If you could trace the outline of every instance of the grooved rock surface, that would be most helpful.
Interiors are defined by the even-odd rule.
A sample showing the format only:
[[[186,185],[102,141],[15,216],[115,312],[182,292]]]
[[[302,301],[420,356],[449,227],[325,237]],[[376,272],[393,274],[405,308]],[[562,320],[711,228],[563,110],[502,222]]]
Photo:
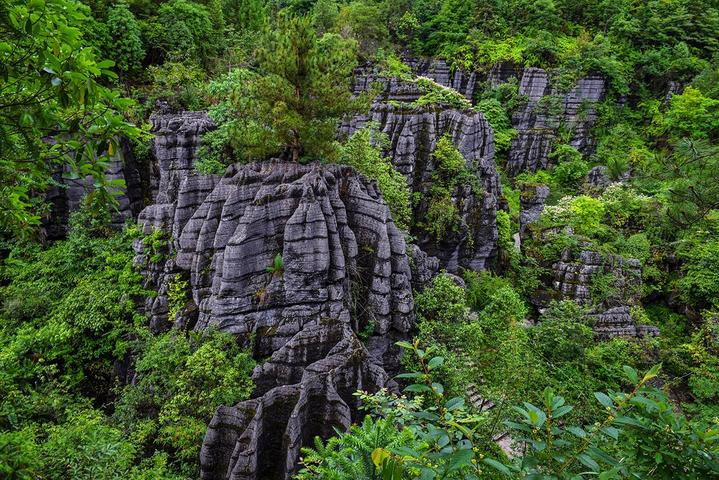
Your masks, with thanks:
[[[525,171],[532,172],[549,166],[549,155],[553,141],[560,126],[571,129],[570,145],[585,153],[590,152],[594,146],[588,133],[596,118],[596,113],[593,105],[604,97],[606,86],[605,80],[599,76],[588,76],[580,79],[575,87],[565,95],[552,91],[549,81],[549,73],[539,68],[527,68],[522,74],[519,86],[519,93],[527,97],[528,101],[525,107],[515,112],[512,117],[512,124],[518,133],[511,144],[506,167],[508,175],[516,175]]]
[[[203,112],[184,112],[177,114],[162,114],[158,113],[151,115],[152,132],[155,136],[152,147],[154,151],[157,165],[153,176],[157,179],[155,198],[155,203],[167,203],[177,196],[181,182],[191,171],[202,133],[215,128],[212,120]]]
[[[550,193],[549,187],[545,185],[533,185],[531,186],[523,186],[520,196],[520,207],[519,230],[520,239],[524,237],[527,227],[532,223],[539,219],[544,208],[546,200]]]
[[[637,304],[640,296],[641,278],[641,265],[638,260],[614,255],[602,255],[596,251],[584,250],[574,259],[568,251],[564,253],[562,260],[553,265],[554,282],[553,287],[559,292],[561,299],[571,299],[581,305],[595,305],[587,317],[593,320],[595,332],[599,338],[607,338],[617,336],[635,336],[658,335],[658,330],[654,327],[637,325],[630,313],[631,305]],[[608,291],[603,299],[592,298],[593,285],[606,275]],[[594,286],[595,294],[598,288]]]
[[[431,157],[439,139],[445,134],[449,134],[458,150],[464,157],[471,172],[475,174],[482,189],[480,193],[473,192],[471,188],[457,188],[453,195],[453,201],[462,219],[462,226],[459,232],[451,232],[439,241],[417,228],[411,229],[421,249],[440,260],[441,266],[451,272],[456,272],[462,267],[480,270],[486,268],[489,259],[495,254],[497,241],[496,212],[501,194],[501,188],[494,158],[494,138],[492,129],[482,113],[452,109],[440,109],[430,106],[413,108],[389,103],[395,100],[410,102],[418,99],[419,93],[412,84],[396,79],[385,79],[385,89],[373,105],[368,115],[358,116],[342,125],[341,133],[347,136],[371,122],[390,138],[387,154],[396,168],[405,175],[410,189],[422,199],[413,208],[413,218],[423,218],[429,206],[425,199],[431,186],[431,177],[436,168]],[[358,76],[355,89],[359,90],[366,88],[370,81],[367,76]]]
[[[300,447],[309,443],[316,435],[329,436],[335,427],[342,429],[358,418],[357,399],[351,394],[358,389],[373,391],[383,387],[396,388],[391,376],[399,367],[399,352],[394,342],[407,336],[414,323],[411,269],[403,234],[397,229],[375,183],[359,175],[353,169],[336,165],[304,165],[275,161],[230,167],[222,178],[194,175],[177,160],[177,143],[158,136],[155,146],[158,157],[175,159],[159,164],[168,185],[178,178],[177,186],[157,195],[161,202],[144,209],[138,223],[147,234],[157,227],[169,235],[156,243],[137,241],[137,264],[143,267],[147,286],[159,292],[147,305],[156,331],[172,324],[201,331],[212,327],[235,334],[240,342],[252,347],[255,359],[268,359],[257,366],[252,376],[257,387],[251,399],[237,405],[220,407],[210,424],[201,451],[202,479],[286,479],[295,471]],[[177,277],[189,282],[193,296],[176,317],[168,320],[167,289]],[[270,270],[278,253],[283,265]],[[187,142],[181,152],[197,146]]]

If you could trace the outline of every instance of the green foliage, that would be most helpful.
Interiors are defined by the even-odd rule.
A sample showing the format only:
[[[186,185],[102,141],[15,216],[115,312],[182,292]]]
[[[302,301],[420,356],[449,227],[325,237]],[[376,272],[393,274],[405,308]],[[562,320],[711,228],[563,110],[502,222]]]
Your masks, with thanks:
[[[112,53],[115,59],[115,65],[117,70],[126,75],[135,75],[139,72],[145,52],[141,36],[140,26],[124,0],[120,0],[109,9],[106,24],[111,37],[110,43],[107,47],[107,51]]]
[[[282,256],[279,252],[274,258],[272,264],[266,268],[266,271],[274,276],[282,276],[284,272],[284,264]]]
[[[88,20],[88,8],[73,0],[57,0],[27,1],[11,0],[0,5],[0,93],[0,229],[7,234],[28,234],[40,221],[41,214],[45,213],[42,200],[34,196],[34,192],[43,191],[52,184],[52,175],[64,165],[68,165],[72,176],[93,176],[95,187],[94,196],[105,204],[114,203],[113,188],[121,185],[109,181],[105,175],[110,156],[118,150],[118,137],[138,138],[140,131],[124,119],[123,115],[132,103],[104,85],[116,75],[109,69],[115,64],[108,60],[100,61],[83,37],[82,32]]]
[[[171,0],[161,5],[157,12],[157,24],[160,30],[160,45],[166,52],[171,52],[179,58],[195,61],[199,63],[206,63],[211,54],[218,48],[211,15],[207,8],[202,5],[186,0]]]
[[[510,117],[500,101],[494,98],[489,98],[478,102],[475,108],[484,114],[485,117],[492,127],[494,134],[495,147],[498,153],[508,151],[512,140],[517,134],[516,130],[512,128]]]
[[[73,413],[65,423],[50,427],[47,432],[47,439],[41,447],[44,465],[43,472],[49,478],[58,479],[70,477],[78,480],[105,479],[115,479],[127,474],[134,456],[134,447],[123,435],[122,430],[106,425],[100,412],[94,411]]]
[[[511,287],[510,283],[507,279],[494,275],[485,269],[479,273],[472,270],[464,270],[462,277],[466,286],[466,297],[468,305],[474,310],[479,311],[488,305],[494,292],[506,287]]]
[[[464,290],[455,282],[451,276],[445,274],[441,274],[434,278],[431,288],[426,289],[415,297],[415,306],[417,313],[421,320],[433,320],[442,323],[461,323],[465,321],[469,313],[466,303]]]
[[[167,292],[168,314],[168,321],[173,322],[176,320],[177,316],[186,306],[189,300],[188,294],[190,292],[188,280],[183,280],[179,274],[175,274],[173,280],[169,283]]]
[[[184,474],[193,476],[197,474],[199,449],[208,423],[217,406],[234,404],[248,397],[253,388],[250,376],[254,363],[249,355],[240,349],[232,335],[214,331],[206,332],[204,336],[173,331],[155,337],[145,334],[139,345],[140,351],[135,364],[138,377],[135,383],[122,388],[116,405],[115,418],[128,432],[135,442],[145,450],[161,449],[169,453]]]
[[[353,167],[360,173],[371,179],[376,180],[383,197],[390,209],[394,222],[401,228],[407,230],[411,221],[411,212],[410,193],[405,177],[393,167],[390,159],[382,155],[380,148],[388,142],[386,135],[368,128],[356,131],[341,147],[341,151],[338,162]]]
[[[359,54],[364,58],[369,58],[379,49],[388,45],[389,33],[386,23],[377,20],[384,16],[384,5],[361,1],[354,1],[341,7],[337,17],[335,29],[342,37],[352,39],[357,43]]]
[[[659,134],[667,134],[675,138],[680,138],[685,136],[699,139],[714,137],[719,126],[717,119],[717,111],[719,107],[719,100],[706,97],[697,89],[688,86],[681,95],[673,95],[666,112],[655,120],[655,128]]]
[[[129,348],[128,335],[143,318],[136,312],[134,301],[148,294],[142,287],[140,275],[133,270],[131,243],[137,232],[130,231],[107,238],[96,238],[76,228],[67,241],[45,250],[34,247],[18,247],[11,252],[3,268],[2,310],[3,326],[0,342],[2,346],[0,383],[5,394],[0,402],[0,426],[16,425],[22,418],[40,414],[51,418],[63,415],[54,393],[71,390],[104,397],[112,384],[113,362],[124,358]]]
[[[557,163],[554,169],[554,177],[560,187],[567,189],[577,189],[585,179],[590,167],[583,159],[581,154],[575,148],[565,144],[563,144],[554,148],[553,152],[548,157]]]
[[[387,478],[381,475],[384,465],[375,461],[378,451],[385,452],[390,452],[398,449],[411,447],[415,442],[414,436],[408,428],[397,428],[394,422],[391,414],[389,418],[373,419],[367,415],[360,425],[353,425],[349,430],[329,439],[325,446],[319,437],[315,437],[314,448],[302,448],[301,470],[293,477],[297,480],[352,480],[360,478]],[[400,479],[403,477],[399,476],[394,478]]]
[[[204,71],[198,65],[188,61],[178,61],[171,59],[160,65],[150,65],[146,71],[151,79],[151,83],[146,94],[145,104],[153,109],[158,101],[166,102],[170,109],[174,111],[191,110],[199,110],[205,106],[201,95],[206,79]]]
[[[584,360],[585,350],[594,344],[594,334],[592,330],[583,320],[583,311],[574,301],[553,302],[543,313],[539,320],[539,325],[530,330],[530,338],[534,346],[539,352],[542,357],[554,363],[558,363]]]
[[[415,79],[415,82],[422,94],[414,103],[417,106],[442,106],[447,108],[468,109],[472,107],[471,102],[458,92],[452,88],[446,87],[429,78],[420,76]]]
[[[250,159],[285,152],[292,161],[303,159],[334,159],[337,155],[337,145],[333,138],[338,121],[345,116],[367,107],[366,101],[369,97],[352,98],[349,87],[350,75],[356,63],[355,44],[334,34],[326,34],[318,38],[311,24],[311,19],[280,16],[275,29],[266,31],[257,54],[258,65],[257,74],[244,73],[242,82],[234,85],[231,98],[232,111],[228,114],[232,123],[230,141],[238,157]]]
[[[478,180],[466,164],[466,160],[454,145],[452,138],[447,134],[439,139],[431,158],[434,164],[435,168],[431,178],[432,182],[427,195],[423,200],[425,213],[422,219],[415,218],[415,225],[419,227],[439,241],[454,232],[459,232],[463,222],[457,206],[452,199],[455,190],[459,188],[470,188],[477,192],[480,188]]]
[[[384,476],[387,470],[391,470],[391,478],[436,478],[455,479],[476,478],[481,471],[475,457],[481,458],[474,446],[479,438],[478,429],[482,422],[482,416],[471,413],[466,406],[463,397],[448,398],[444,393],[444,388],[436,376],[446,359],[440,356],[433,356],[434,348],[421,349],[418,341],[413,343],[403,342],[396,343],[411,354],[418,367],[412,372],[399,375],[399,379],[409,379],[411,383],[404,389],[405,395],[401,396],[390,394],[383,390],[373,396],[361,391],[359,396],[375,415],[387,417],[411,432],[415,439],[411,447],[399,447],[380,452],[389,461],[381,463]],[[407,472],[407,477],[403,477],[399,472]]]
[[[230,25],[239,30],[243,30],[257,32],[264,28],[269,19],[266,2],[259,0],[223,0],[222,5],[222,10],[225,17],[225,21]]]
[[[601,236],[607,231],[603,224],[605,212],[605,207],[601,200],[584,195],[574,197],[563,197],[556,206],[550,206],[546,207],[540,220],[544,226],[558,226],[567,225],[572,227],[577,233],[591,237],[594,236]]]
[[[705,140],[683,139],[678,142],[672,155],[662,158],[654,165],[646,170],[650,176],[660,179],[661,183],[658,187],[662,192],[660,197],[666,204],[665,212],[672,228],[678,227],[685,229],[705,220],[714,213],[719,202],[719,186],[713,180],[719,171],[719,151],[716,146]]]
[[[681,243],[678,252],[684,261],[684,276],[678,280],[678,288],[686,303],[696,308],[709,308],[719,306],[719,243],[713,230],[705,231],[700,230],[692,237],[688,238]]]

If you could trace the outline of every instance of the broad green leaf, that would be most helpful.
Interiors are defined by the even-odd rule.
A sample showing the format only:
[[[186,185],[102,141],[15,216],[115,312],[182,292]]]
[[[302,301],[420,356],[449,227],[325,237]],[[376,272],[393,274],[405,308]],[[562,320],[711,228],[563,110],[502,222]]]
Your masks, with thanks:
[[[507,466],[493,459],[489,458],[485,458],[482,462],[486,464],[497,470],[503,474],[507,476],[512,476],[512,473]]]
[[[432,370],[440,366],[444,363],[444,358],[440,356],[436,356],[438,357],[434,357],[429,361],[428,365],[428,369]]]
[[[600,403],[604,406],[608,408],[613,408],[614,406],[613,402],[611,398],[605,394],[601,392],[595,392],[594,395]]]
[[[635,369],[630,366],[624,364],[623,369],[627,377],[633,385],[639,383],[639,380],[638,375]]]
[[[592,459],[589,455],[582,453],[577,456],[577,459],[583,464],[589,468],[594,472],[599,472],[600,468],[596,461]]]

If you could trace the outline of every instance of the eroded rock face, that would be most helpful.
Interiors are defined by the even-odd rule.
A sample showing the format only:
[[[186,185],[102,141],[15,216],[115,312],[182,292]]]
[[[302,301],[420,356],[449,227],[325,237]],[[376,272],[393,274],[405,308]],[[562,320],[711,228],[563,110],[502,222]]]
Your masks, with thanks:
[[[524,237],[528,226],[539,219],[544,209],[546,199],[549,197],[550,191],[549,187],[545,185],[525,185],[520,193],[520,206],[519,233],[520,239]]]
[[[192,172],[197,149],[199,148],[201,135],[207,131],[213,129],[214,125],[205,112],[185,112],[177,114],[164,114],[158,113],[151,115],[150,120],[152,124],[151,132],[155,135],[152,147],[154,151],[156,162],[156,166],[153,177],[158,182],[153,186],[155,190],[153,197],[156,203],[168,203],[177,197],[179,187],[183,179]]]
[[[596,251],[582,250],[576,259],[568,252],[564,253],[562,260],[553,265],[554,282],[553,287],[559,294],[561,299],[574,301],[581,305],[593,306],[588,316],[593,322],[595,332],[599,338],[608,338],[616,336],[629,336],[634,337],[659,334],[655,327],[637,325],[630,313],[631,306],[639,303],[641,290],[641,263],[636,259],[626,258],[616,255],[602,255]],[[603,298],[593,298],[601,289],[596,285],[603,280],[606,287]]]
[[[270,358],[256,367],[253,376],[257,388],[251,400],[219,408],[208,429],[201,453],[202,479],[288,478],[295,471],[300,449],[317,435],[327,436],[357,419],[357,401],[352,392],[395,386],[390,376],[398,370],[399,351],[394,342],[407,336],[413,324],[412,276],[403,234],[396,227],[375,183],[346,167],[334,165],[303,165],[274,161],[230,167],[222,178],[191,174],[191,151],[197,144],[174,141],[176,128],[159,133],[155,145],[159,158],[170,159],[159,164],[166,189],[158,192],[158,203],[144,209],[138,223],[147,234],[158,228],[168,233],[160,257],[149,242],[137,242],[137,264],[143,267],[147,284],[159,293],[147,303],[156,331],[173,324],[203,332],[210,327],[235,334],[241,343],[252,347],[255,358]],[[179,278],[189,282],[193,297],[175,318],[168,319],[168,286]]]
[[[441,137],[447,133],[467,162],[467,166],[477,177],[482,192],[476,192],[469,188],[458,188],[453,195],[453,201],[462,219],[462,226],[459,232],[451,232],[442,239],[435,239],[418,228],[411,229],[421,249],[440,260],[442,267],[454,273],[462,267],[480,270],[486,268],[488,261],[495,253],[497,241],[496,212],[501,194],[501,188],[494,158],[494,144],[493,131],[482,113],[430,106],[414,108],[405,104],[417,99],[420,93],[413,84],[396,79],[381,79],[384,83],[384,90],[372,107],[368,115],[359,116],[344,124],[341,129],[341,134],[348,135],[371,122],[390,138],[388,154],[397,169],[404,174],[411,189],[422,200],[413,207],[413,218],[423,218],[429,206],[426,200],[432,183],[431,179],[436,167],[433,163],[431,155]],[[358,76],[355,89],[360,90],[364,89],[378,77],[370,75]],[[406,102],[398,106],[394,101]]]
[[[575,87],[567,94],[559,94],[551,89],[548,72],[538,68],[527,68],[522,74],[519,86],[519,93],[526,96],[528,101],[526,106],[513,114],[512,123],[518,134],[513,140],[509,151],[506,169],[509,175],[516,175],[522,172],[532,172],[549,166],[549,154],[560,125],[572,132],[570,144],[583,153],[589,153],[594,148],[589,132],[596,118],[594,105],[605,96],[606,81],[601,76],[588,76],[580,79]]]

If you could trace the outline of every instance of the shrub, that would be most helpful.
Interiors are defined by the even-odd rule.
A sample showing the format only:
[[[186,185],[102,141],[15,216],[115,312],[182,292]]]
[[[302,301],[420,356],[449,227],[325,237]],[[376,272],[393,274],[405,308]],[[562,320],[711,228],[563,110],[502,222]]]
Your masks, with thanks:
[[[540,318],[538,325],[530,330],[530,338],[542,357],[550,361],[559,363],[576,361],[581,362],[585,354],[585,350],[594,344],[594,332],[583,320],[583,311],[574,301],[563,301],[561,302],[553,302],[547,309]]]
[[[386,135],[379,132],[373,132],[370,128],[365,128],[354,133],[341,148],[339,163],[354,167],[358,172],[371,179],[376,180],[383,197],[390,209],[394,222],[402,229],[408,229],[411,221],[411,211],[410,194],[406,178],[394,168],[389,158],[382,155],[380,147],[388,142]]]
[[[569,145],[564,144],[556,147],[548,157],[558,163],[553,170],[553,176],[561,187],[568,189],[576,189],[582,184],[586,177],[589,170],[589,166],[583,159],[581,153]]]
[[[219,405],[232,405],[248,397],[253,388],[251,373],[255,363],[250,356],[239,348],[235,339],[232,335],[215,331],[206,332],[202,335],[173,330],[159,336],[154,337],[145,332],[139,346],[140,350],[135,365],[137,379],[133,384],[120,388],[120,397],[116,403],[115,418],[143,448],[151,450],[160,449],[168,452],[184,474],[194,476],[197,472],[197,458],[207,424]]]

